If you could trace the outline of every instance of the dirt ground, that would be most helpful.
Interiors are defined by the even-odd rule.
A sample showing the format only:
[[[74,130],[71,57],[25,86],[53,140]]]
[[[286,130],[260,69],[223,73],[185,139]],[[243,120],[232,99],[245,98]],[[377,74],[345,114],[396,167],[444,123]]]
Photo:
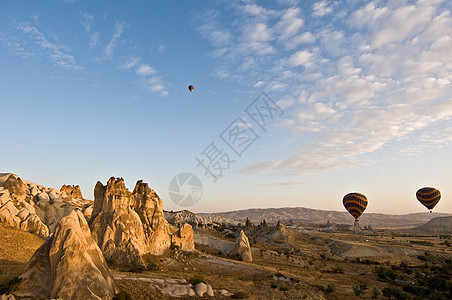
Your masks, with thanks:
[[[13,278],[23,273],[25,270],[27,264],[34,252],[43,244],[44,240],[30,233],[0,224],[0,286],[8,282]]]

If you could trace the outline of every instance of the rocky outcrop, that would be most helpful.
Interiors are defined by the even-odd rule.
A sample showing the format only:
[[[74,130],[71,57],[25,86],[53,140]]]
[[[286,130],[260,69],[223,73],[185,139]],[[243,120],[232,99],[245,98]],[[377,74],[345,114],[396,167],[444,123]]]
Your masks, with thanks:
[[[25,199],[27,195],[27,189],[25,184],[22,180],[22,179],[18,177],[13,174],[10,174],[7,178],[5,182],[3,184],[3,188],[9,191],[9,193],[15,197],[17,199]]]
[[[171,235],[171,243],[176,246],[180,248],[182,250],[190,251],[195,249],[194,242],[194,232],[191,225],[188,224],[184,224],[175,232]]]
[[[114,281],[101,252],[91,236],[90,230],[83,214],[78,210],[72,212],[58,223],[53,234],[34,254],[28,264],[27,271],[21,275],[22,281],[14,294],[19,297],[62,299],[111,299],[115,293]]]
[[[111,177],[105,186],[99,181],[95,187],[95,196],[93,212],[89,223],[94,238],[107,259],[111,259],[118,265],[144,264],[141,256],[147,253],[159,254],[171,246],[171,235],[178,229],[168,224],[163,215],[162,201],[156,193],[145,183],[138,181],[132,193],[127,189],[123,179]],[[182,233],[180,244],[189,244],[188,229]]]
[[[247,262],[251,262],[252,261],[252,257],[251,248],[249,242],[249,241],[243,230],[242,229],[237,239],[233,250],[231,254],[233,257],[237,257],[239,259]]]
[[[83,197],[79,185],[63,185],[60,190],[62,192],[66,194],[67,196],[68,197],[76,199],[83,199]]]
[[[0,173],[0,222],[18,228],[37,234],[41,237],[46,238],[53,232],[56,225],[62,218],[70,213],[77,208],[82,210],[87,218],[89,219],[92,205],[92,201],[72,197],[54,188],[48,188],[22,179],[15,174],[7,173]],[[75,187],[69,192],[81,197],[80,188]]]

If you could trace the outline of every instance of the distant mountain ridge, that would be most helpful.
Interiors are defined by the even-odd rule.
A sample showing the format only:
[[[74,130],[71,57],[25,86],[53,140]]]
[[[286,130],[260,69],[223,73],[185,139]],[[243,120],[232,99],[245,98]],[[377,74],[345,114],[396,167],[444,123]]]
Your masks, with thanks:
[[[302,222],[318,224],[323,224],[327,222],[339,224],[353,224],[354,218],[347,212],[320,210],[301,207],[287,207],[283,208],[251,209],[215,213],[203,213],[198,215],[216,217],[220,217],[237,221],[243,222],[248,218],[254,222],[260,222],[263,218],[268,222],[275,223],[279,221],[287,221]],[[419,226],[428,222],[432,219],[438,217],[445,217],[452,216],[452,214],[442,213],[426,213],[414,213],[402,215],[396,215],[377,213],[365,213],[359,218],[361,226],[369,225],[375,228],[385,228],[410,227]]]

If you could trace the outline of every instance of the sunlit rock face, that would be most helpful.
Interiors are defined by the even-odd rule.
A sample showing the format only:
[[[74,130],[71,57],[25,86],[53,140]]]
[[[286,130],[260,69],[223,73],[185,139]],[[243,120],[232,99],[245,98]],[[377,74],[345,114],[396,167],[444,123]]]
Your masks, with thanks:
[[[130,265],[134,264],[145,265],[141,256],[148,253],[155,254],[160,254],[171,246],[171,236],[177,229],[166,221],[163,214],[162,201],[154,190],[140,180],[136,184],[132,193],[126,187],[123,179],[111,177],[105,186],[100,181],[96,184],[94,193],[95,197],[92,215],[89,223],[94,238],[107,259],[112,259],[117,265]],[[191,238],[187,235],[184,240]]]
[[[115,293],[115,287],[113,278],[108,268],[105,260],[99,248],[92,238],[89,227],[83,214],[79,210],[73,211],[56,225],[54,234],[35,252],[28,264],[27,271],[21,275],[22,281],[14,295],[21,297],[29,297],[33,299],[111,299]]]
[[[249,242],[249,241],[243,230],[242,229],[237,239],[233,250],[231,254],[233,257],[237,257],[239,259],[247,262],[251,262],[252,261],[252,257],[251,248]]]
[[[78,199],[83,199],[82,193],[80,188],[79,185],[63,185],[60,190],[62,192],[66,194],[67,196],[68,197]]]

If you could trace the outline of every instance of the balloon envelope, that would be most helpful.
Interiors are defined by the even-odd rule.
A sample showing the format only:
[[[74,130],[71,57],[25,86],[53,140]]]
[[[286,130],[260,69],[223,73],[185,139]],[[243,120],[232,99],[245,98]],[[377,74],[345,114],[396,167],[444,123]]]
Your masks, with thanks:
[[[191,93],[194,89],[194,86],[193,85],[189,85],[188,88]]]
[[[439,201],[441,197],[441,195],[440,191],[435,188],[429,187],[425,187],[420,189],[416,192],[416,197],[420,203],[421,203],[430,210],[434,208],[435,206]]]
[[[368,201],[366,197],[362,194],[358,193],[350,193],[346,195],[345,195],[343,199],[343,202],[344,206],[351,215],[357,220],[361,215],[363,213],[367,206]]]

